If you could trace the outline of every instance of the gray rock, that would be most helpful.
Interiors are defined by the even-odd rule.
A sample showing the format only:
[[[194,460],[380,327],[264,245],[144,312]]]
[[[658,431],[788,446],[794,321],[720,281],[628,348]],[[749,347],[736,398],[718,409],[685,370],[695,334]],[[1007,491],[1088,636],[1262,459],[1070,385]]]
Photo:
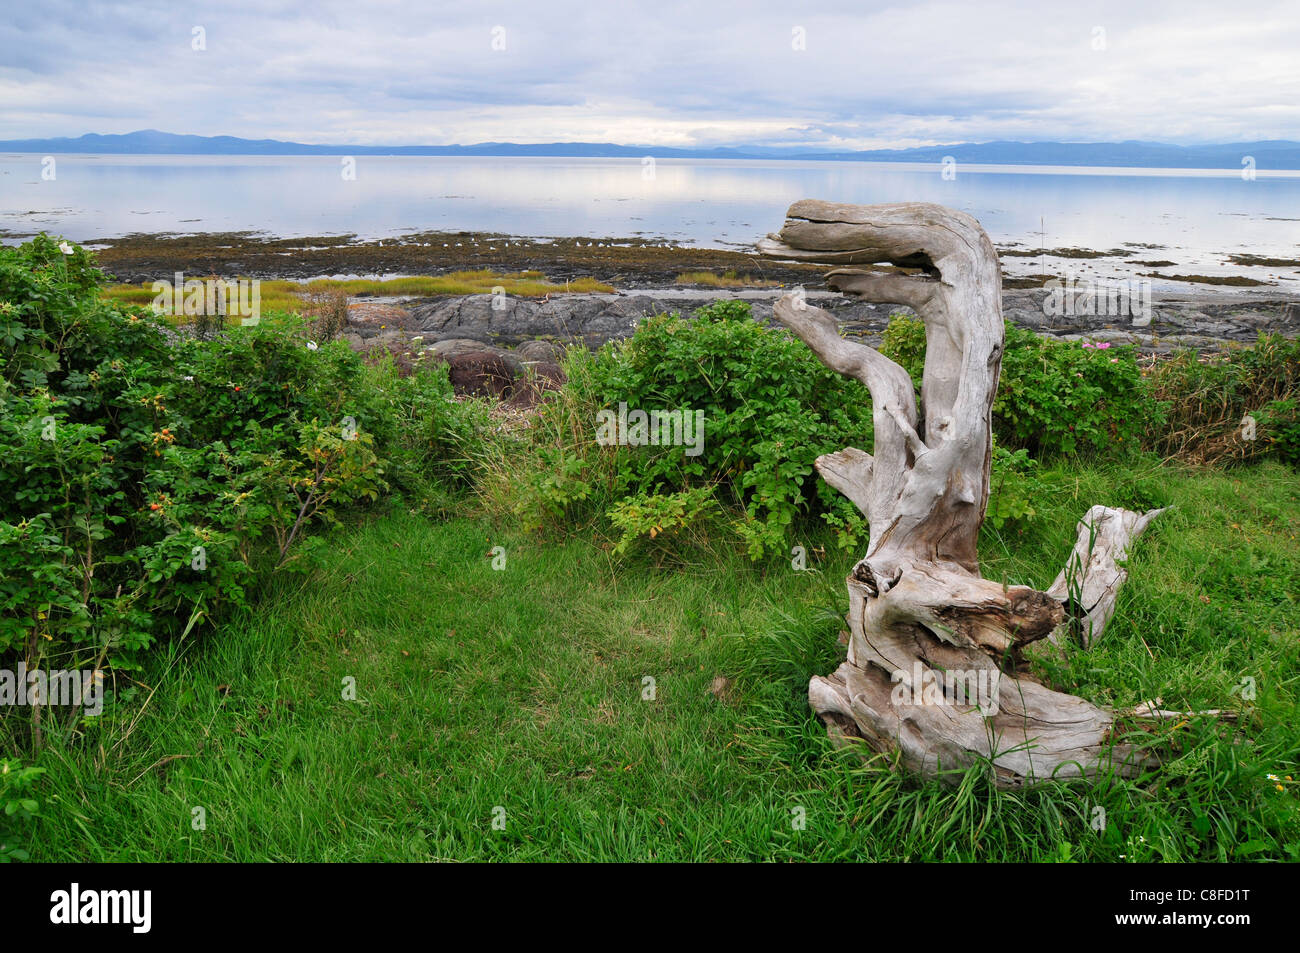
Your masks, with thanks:
[[[524,363],[519,355],[505,349],[473,339],[453,338],[436,342],[426,349],[426,353],[431,353],[438,359],[452,364],[459,358],[471,355],[490,356],[506,365],[514,376],[523,371]]]
[[[1004,310],[1004,317],[1018,326],[1034,329],[1045,328],[1048,324],[1050,318],[1041,310],[1033,310],[1026,308],[1017,308],[1010,310]]]
[[[409,329],[412,325],[412,314],[400,306],[364,301],[357,301],[348,305],[347,325],[361,329],[383,330],[394,329]]]
[[[543,301],[510,297],[495,299],[490,295],[475,295],[429,303],[412,308],[413,319],[422,331],[436,338],[474,339],[501,344],[515,344],[546,336],[580,340],[592,346],[630,334],[638,323],[647,316],[672,310],[690,310],[704,301],[692,300],[686,308],[673,307],[678,303],[642,295],[594,294],[560,295]]]
[[[420,306],[412,310],[412,318],[420,330],[444,335],[455,332],[461,338],[486,336],[497,337],[526,336],[537,333],[533,326],[539,307],[535,300],[505,296],[472,295]]]
[[[1164,315],[1168,324],[1176,327],[1192,329],[1201,326],[1210,321],[1209,316],[1196,309],[1171,307],[1164,310]]]
[[[507,396],[513,391],[515,375],[504,360],[499,355],[486,351],[456,354],[449,362],[449,378],[455,393],[459,395],[492,396],[498,397]]]
[[[515,352],[521,360],[527,363],[558,363],[563,357],[566,349],[563,345],[547,340],[534,340],[525,342],[516,348]]]
[[[565,294],[543,299],[499,298],[495,309],[491,295],[476,295],[430,302],[411,308],[413,319],[427,338],[465,353],[468,346],[519,346],[506,360],[515,362],[558,361],[561,349],[546,343],[526,344],[546,337],[594,346],[633,335],[637,325],[649,316],[670,311],[688,316],[710,302],[738,298],[747,301],[757,321],[775,326],[772,308],[777,294],[696,293],[670,291],[664,294]],[[1012,289],[1003,294],[1003,312],[1016,325],[1059,336],[1098,336],[1104,332],[1145,334],[1144,346],[1156,347],[1152,334],[1175,339],[1252,341],[1259,330],[1293,330],[1300,326],[1300,303],[1283,301],[1241,301],[1172,296],[1160,301],[1149,322],[1137,324],[1131,314],[1085,314],[1077,313],[1049,314],[1044,303],[1050,292],[1040,289]],[[875,338],[888,324],[894,313],[915,317],[910,308],[812,292],[809,300],[830,311],[847,333]]]
[[[448,359],[459,354],[479,352],[493,347],[488,343],[474,339],[458,338],[448,338],[436,342],[426,349],[438,357]]]

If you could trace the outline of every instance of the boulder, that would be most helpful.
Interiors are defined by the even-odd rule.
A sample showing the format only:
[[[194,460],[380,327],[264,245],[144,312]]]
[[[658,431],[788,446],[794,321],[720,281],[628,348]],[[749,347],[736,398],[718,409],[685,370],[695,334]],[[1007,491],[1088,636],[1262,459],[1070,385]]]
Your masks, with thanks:
[[[431,352],[434,356],[447,360],[462,354],[477,353],[487,350],[491,350],[493,346],[485,342],[476,339],[456,338],[444,338],[427,347],[426,351]]]
[[[562,368],[557,364],[549,362],[538,362],[527,365],[524,374],[516,378],[513,394],[510,399],[511,405],[518,407],[531,407],[539,401],[545,392],[559,390],[567,378]]]
[[[360,301],[348,304],[348,327],[363,330],[409,330],[413,325],[413,317],[411,312],[395,305]]]
[[[521,360],[527,363],[545,362],[553,364],[558,364],[565,354],[565,346],[548,340],[530,340],[516,347],[515,352]]]
[[[506,361],[497,353],[483,352],[458,354],[449,360],[449,376],[454,392],[459,395],[505,397],[510,395],[514,388],[514,375]]]
[[[539,303],[531,299],[486,294],[466,296],[420,306],[412,310],[413,319],[420,330],[445,336],[453,334],[460,338],[479,338],[487,340],[519,340],[547,332],[539,329],[537,319]]]
[[[524,363],[520,356],[504,349],[474,339],[452,338],[438,341],[426,349],[426,353],[430,353],[436,358],[450,363],[456,358],[469,355],[490,355],[504,362],[510,369],[512,376],[522,373]]]

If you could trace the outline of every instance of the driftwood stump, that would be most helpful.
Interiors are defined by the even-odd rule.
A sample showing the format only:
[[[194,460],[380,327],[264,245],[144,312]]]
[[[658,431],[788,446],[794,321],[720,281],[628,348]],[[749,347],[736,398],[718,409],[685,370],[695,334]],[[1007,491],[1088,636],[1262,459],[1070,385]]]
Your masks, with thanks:
[[[822,478],[849,498],[870,521],[870,547],[848,576],[850,637],[847,660],[834,674],[810,680],[809,702],[835,737],[859,739],[929,777],[984,762],[1002,787],[1095,774],[1107,768],[1132,776],[1148,762],[1149,755],[1112,741],[1115,713],[1017,674],[1026,647],[1039,640],[1094,642],[1113,612],[1126,548],[1154,516],[1094,506],[1079,525],[1079,541],[1062,576],[1047,592],[982,579],[975,549],[989,494],[992,409],[1004,342],[999,261],[989,237],[971,216],[935,204],[843,205],[806,200],[791,205],[783,231],[758,244],[768,257],[843,265],[826,276],[832,288],[877,302],[907,304],[925,321],[927,346],[919,409],[909,373],[876,350],[841,337],[834,317],[791,294],[776,302],[775,315],[832,370],[865,383],[873,397],[874,453],[850,447],[815,461]],[[882,262],[919,270],[913,274],[850,267]]]

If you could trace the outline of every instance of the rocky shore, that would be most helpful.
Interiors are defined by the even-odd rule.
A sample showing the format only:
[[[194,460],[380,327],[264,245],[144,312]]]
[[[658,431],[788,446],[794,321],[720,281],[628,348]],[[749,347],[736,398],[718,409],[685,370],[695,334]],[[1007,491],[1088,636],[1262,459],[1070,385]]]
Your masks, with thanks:
[[[383,349],[400,356],[424,352],[451,363],[453,381],[461,391],[510,395],[516,382],[532,375],[545,384],[559,379],[558,358],[570,343],[595,348],[606,342],[631,336],[639,322],[652,315],[676,312],[685,315],[715,300],[742,300],[748,302],[756,319],[773,324],[772,303],[789,289],[751,291],[641,290],[622,293],[554,295],[542,300],[507,296],[475,295],[408,301],[358,301],[351,304],[343,339],[364,353]],[[1233,344],[1251,344],[1261,332],[1300,333],[1300,301],[1240,299],[1225,295],[1158,296],[1137,318],[1131,315],[1065,313],[1047,290],[1008,290],[1003,297],[1004,316],[1018,325],[1058,337],[1132,344],[1144,353],[1163,354],[1182,347],[1211,352]],[[907,307],[865,303],[832,292],[809,291],[806,300],[835,314],[845,332],[876,345],[894,313],[912,314]]]
[[[630,336],[640,320],[659,313],[687,313],[716,300],[742,300],[749,304],[756,319],[771,323],[773,302],[788,289],[765,291],[644,291],[609,294],[554,295],[544,299],[483,295],[397,302],[354,302],[345,336],[356,340],[409,338],[418,335],[426,345],[446,340],[468,340],[510,348],[535,339],[592,346]],[[1251,343],[1260,332],[1300,333],[1300,301],[1268,301],[1196,296],[1155,298],[1147,321],[1128,315],[1053,314],[1047,290],[1004,292],[1003,313],[1012,322],[1045,334],[1131,343],[1146,351],[1162,353],[1181,347],[1212,349],[1227,343]],[[912,314],[907,307],[854,301],[834,292],[806,292],[806,300],[833,313],[847,332],[874,343],[895,313]]]
[[[619,290],[602,294],[553,294],[542,298],[481,294],[415,299],[362,297],[352,300],[342,338],[359,351],[387,350],[401,360],[415,360],[420,355],[449,361],[458,390],[510,396],[526,378],[543,387],[559,379],[558,357],[569,343],[593,348],[631,335],[640,320],[665,312],[688,314],[713,300],[736,299],[748,301],[757,320],[771,323],[773,302],[794,288],[804,288],[807,300],[834,313],[847,334],[877,345],[893,313],[910,313],[906,307],[864,303],[827,290],[824,266],[769,260],[752,249],[708,249],[643,238],[522,238],[500,234],[425,232],[387,240],[362,241],[350,236],[281,239],[247,234],[137,235],[91,243],[105,271],[124,282],[147,282],[174,274],[303,280],[325,276],[379,278],[488,269],[495,274],[535,273],[558,285],[585,277]],[[1061,291],[1050,291],[1051,274],[1011,274],[1025,268],[1026,250],[1004,249],[1003,312],[1010,321],[1043,334],[1131,344],[1152,355],[1186,347],[1204,351],[1253,342],[1260,332],[1300,333],[1300,298],[1284,285],[1251,279],[1249,287],[1215,288],[1214,284],[1141,282],[1144,296],[1137,317],[1100,304],[1092,308],[1062,307]],[[1131,254],[1125,250],[1104,253],[1055,248],[1050,255],[1072,268],[1072,259]],[[725,278],[726,287],[693,283],[699,274]],[[1271,268],[1291,269],[1300,262],[1269,262]],[[1134,266],[1177,265],[1172,261],[1143,261]]]

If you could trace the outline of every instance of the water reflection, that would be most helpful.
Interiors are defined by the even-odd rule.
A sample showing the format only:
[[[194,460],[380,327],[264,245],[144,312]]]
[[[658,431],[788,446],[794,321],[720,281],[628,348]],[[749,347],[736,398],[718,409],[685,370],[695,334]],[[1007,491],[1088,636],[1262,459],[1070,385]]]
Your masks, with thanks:
[[[780,226],[787,205],[802,197],[818,197],[853,203],[932,200],[975,214],[997,243],[1110,249],[1126,242],[1165,246],[1180,264],[1214,264],[1231,251],[1294,258],[1300,254],[1300,175],[1260,171],[1252,182],[1235,171],[1074,169],[960,166],[951,181],[941,176],[939,165],[783,161],[657,160],[650,171],[641,159],[399,157],[356,157],[356,180],[344,180],[340,157],[115,156],[58,156],[54,180],[43,180],[40,155],[0,155],[0,228],[17,233],[49,230],[79,241],[138,232],[257,231],[286,236],[351,233],[378,239],[425,229],[491,231],[530,236],[661,236],[702,245],[747,245]]]

